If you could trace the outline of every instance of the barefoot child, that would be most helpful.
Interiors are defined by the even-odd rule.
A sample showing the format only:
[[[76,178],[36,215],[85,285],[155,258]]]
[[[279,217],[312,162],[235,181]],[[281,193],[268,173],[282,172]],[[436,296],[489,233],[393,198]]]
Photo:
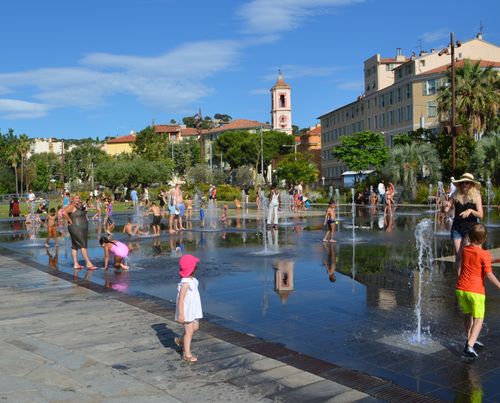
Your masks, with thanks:
[[[48,247],[49,245],[49,241],[52,237],[55,241],[57,246],[58,242],[57,233],[56,229],[58,217],[57,217],[55,208],[51,208],[49,213],[46,218],[47,236],[46,243],[45,241],[45,246]]]
[[[179,273],[181,279],[178,285],[178,292],[177,299],[175,320],[184,325],[184,334],[182,339],[178,337],[174,338],[175,344],[183,346],[183,359],[187,362],[192,363],[198,361],[197,357],[192,355],[191,348],[191,343],[193,335],[199,328],[199,321],[203,316],[200,295],[198,289],[198,281],[194,276],[196,272],[199,259],[191,255],[187,254],[181,257],[179,261],[180,268]]]
[[[139,229],[139,225],[137,224],[132,223],[132,219],[133,218],[129,217],[127,218],[127,222],[124,226],[122,232],[127,234],[130,236],[129,237],[141,235],[147,235],[148,233],[149,232],[144,232]]]
[[[114,254],[114,266],[116,269],[121,268],[124,270],[128,270],[130,268],[125,264],[125,260],[129,253],[128,246],[121,242],[114,240],[110,240],[107,236],[102,236],[99,241],[100,245],[104,248],[105,255],[104,262],[104,270],[107,270],[108,266],[108,262],[110,253]]]
[[[475,360],[478,356],[475,350],[483,347],[483,344],[477,341],[483,323],[485,310],[485,292],[484,279],[486,278],[498,288],[500,289],[500,283],[493,273],[491,264],[492,260],[490,252],[482,249],[481,245],[485,242],[487,234],[484,224],[476,224],[468,231],[468,236],[470,241],[470,245],[464,247],[462,257],[458,280],[456,286],[456,294],[460,308],[466,316],[464,322],[467,339],[462,355],[462,360],[470,362]]]
[[[337,242],[332,238],[334,237],[335,229],[335,220],[336,216],[335,209],[335,202],[332,198],[329,202],[329,205],[326,212],[324,221],[325,231],[326,231],[323,240],[323,242],[328,242],[328,236],[330,236],[329,242]]]

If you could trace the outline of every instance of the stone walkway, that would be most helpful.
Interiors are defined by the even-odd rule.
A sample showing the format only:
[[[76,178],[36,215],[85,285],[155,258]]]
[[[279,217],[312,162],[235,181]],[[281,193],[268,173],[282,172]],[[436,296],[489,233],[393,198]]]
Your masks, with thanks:
[[[172,338],[182,330],[172,319],[172,311],[151,302],[113,292],[98,291],[75,285],[60,273],[48,274],[18,257],[13,257],[1,250],[0,264],[0,400],[10,402],[135,402],[267,402],[322,402],[381,401],[375,397],[396,401],[436,401],[376,378],[365,376],[351,382],[357,382],[365,393],[318,375],[322,371],[329,371],[335,376],[344,378],[349,385],[350,371],[332,365],[321,368],[318,362],[296,354],[287,357],[293,362],[300,361],[300,365],[289,365],[285,362],[271,357],[279,355],[271,348],[268,354],[256,353],[255,345],[262,347],[263,341],[246,335],[224,330],[205,321],[193,344],[193,351],[200,357],[197,364],[185,364]],[[311,370],[298,369],[310,366]],[[232,338],[238,342],[228,342]]]

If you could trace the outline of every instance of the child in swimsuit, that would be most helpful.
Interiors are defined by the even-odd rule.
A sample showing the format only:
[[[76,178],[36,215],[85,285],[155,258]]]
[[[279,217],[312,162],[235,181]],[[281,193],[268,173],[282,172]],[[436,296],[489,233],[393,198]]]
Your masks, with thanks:
[[[325,215],[324,224],[324,226],[326,226],[325,230],[325,234],[323,240],[323,242],[328,242],[328,241],[333,243],[336,242],[333,238],[334,237],[335,229],[335,221],[336,217],[335,208],[335,202],[332,198],[329,202],[329,205]],[[328,236],[330,236],[330,239],[328,240]]]
[[[110,253],[114,254],[114,266],[116,269],[121,268],[124,270],[128,270],[129,268],[125,261],[129,253],[129,249],[127,245],[121,242],[114,240],[110,240],[107,236],[102,236],[99,241],[100,245],[104,248],[105,255],[104,262],[104,270],[107,270],[108,266],[108,262]]]

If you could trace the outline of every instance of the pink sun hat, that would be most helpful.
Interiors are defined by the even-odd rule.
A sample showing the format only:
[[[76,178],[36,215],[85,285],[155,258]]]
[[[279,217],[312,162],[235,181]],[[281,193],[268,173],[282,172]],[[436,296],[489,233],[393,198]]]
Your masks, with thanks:
[[[180,277],[185,278],[191,276],[196,267],[197,263],[201,260],[192,255],[188,254],[186,254],[181,257],[179,261],[179,268],[180,266],[179,273]]]

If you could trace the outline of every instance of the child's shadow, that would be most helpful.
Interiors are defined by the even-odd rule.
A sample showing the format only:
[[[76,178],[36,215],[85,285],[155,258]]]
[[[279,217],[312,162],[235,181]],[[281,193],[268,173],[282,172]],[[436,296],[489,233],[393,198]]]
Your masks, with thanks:
[[[164,347],[172,349],[176,351],[182,356],[182,348],[175,344],[174,339],[177,335],[172,330],[167,327],[165,323],[159,323],[151,325],[152,329],[156,332],[157,337]]]

